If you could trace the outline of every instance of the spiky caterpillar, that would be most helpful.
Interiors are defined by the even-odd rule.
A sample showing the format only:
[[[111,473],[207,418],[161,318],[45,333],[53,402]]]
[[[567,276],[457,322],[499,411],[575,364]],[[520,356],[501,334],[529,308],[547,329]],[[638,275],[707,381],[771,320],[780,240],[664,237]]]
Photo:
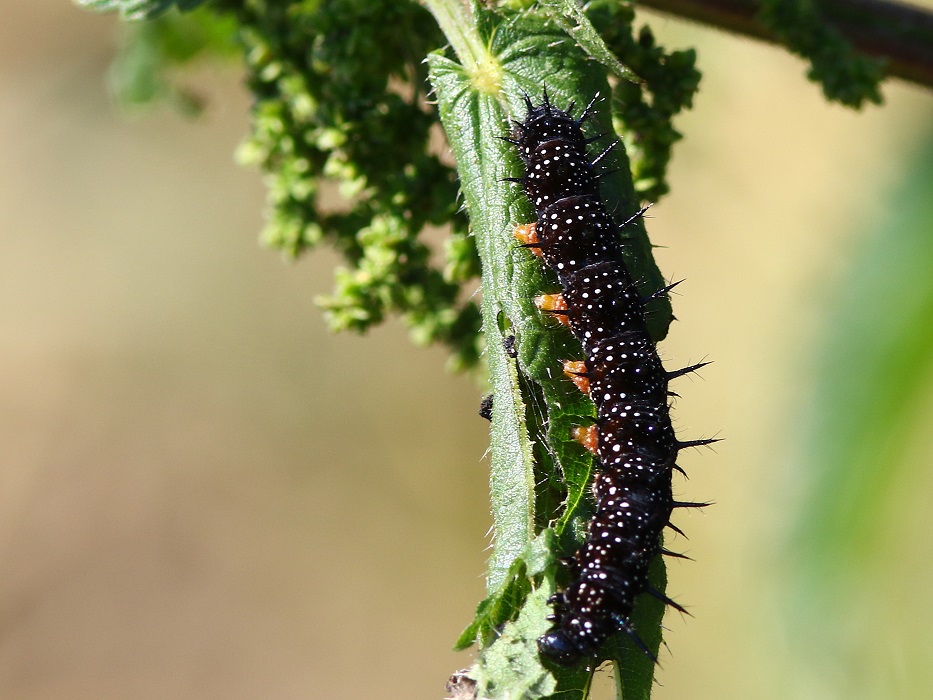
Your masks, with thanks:
[[[596,509],[584,544],[571,559],[573,582],[552,597],[554,627],[537,641],[541,655],[565,666],[597,653],[604,640],[618,631],[627,631],[648,654],[629,621],[636,597],[646,592],[679,609],[684,609],[648,584],[649,563],[662,552],[662,533],[675,507],[703,505],[673,501],[672,476],[679,449],[709,443],[713,440],[677,441],[670,421],[668,381],[701,365],[667,373],[660,361],[646,323],[645,299],[640,295],[625,265],[620,228],[608,213],[600,195],[597,163],[615,144],[590,161],[586,146],[597,138],[585,139],[581,127],[593,103],[575,120],[571,115],[572,105],[565,111],[550,105],[546,92],[542,104],[534,106],[526,95],[527,115],[506,140],[516,145],[526,170],[525,176],[509,179],[522,185],[536,212],[536,223],[519,226],[514,235],[543,259],[562,285],[562,294],[538,297],[538,307],[568,325],[583,347],[586,360],[565,362],[564,371],[593,401],[598,412],[595,424],[575,430],[575,437],[599,459],[592,488]]]

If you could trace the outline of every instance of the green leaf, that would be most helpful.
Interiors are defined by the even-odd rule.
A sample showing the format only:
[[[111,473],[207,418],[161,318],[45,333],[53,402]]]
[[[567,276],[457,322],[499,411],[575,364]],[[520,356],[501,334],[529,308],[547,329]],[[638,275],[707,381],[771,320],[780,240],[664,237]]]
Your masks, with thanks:
[[[553,586],[542,586],[529,595],[518,619],[505,625],[498,639],[484,651],[482,661],[472,668],[470,674],[478,683],[478,697],[491,698],[518,698],[533,700],[558,696],[567,700],[584,697],[590,675],[584,670],[569,671],[561,669],[558,673],[562,681],[562,689],[559,694],[558,678],[541,665],[535,641],[537,637],[545,633],[551,624],[545,619],[550,610],[546,600],[554,591]]]
[[[591,23],[584,10],[575,0],[541,0],[541,4],[549,16],[586,51],[588,55],[602,63],[618,77],[633,83],[639,83],[643,80],[627,66],[622,63],[615,54],[610,51],[600,35]]]
[[[499,589],[482,601],[477,608],[474,620],[468,628],[462,633],[455,646],[455,650],[463,650],[477,642],[486,647],[487,642],[497,637],[497,630],[506,622],[515,618],[528,593],[531,589],[530,581],[553,567],[555,542],[553,530],[545,530],[542,534],[531,541],[523,552],[513,563],[504,582]]]
[[[578,547],[591,507],[587,497],[593,459],[571,438],[571,428],[594,416],[594,405],[560,373],[560,359],[581,355],[579,344],[569,333],[537,311],[532,298],[555,283],[536,258],[513,241],[514,225],[534,220],[530,205],[520,189],[501,180],[522,171],[514,150],[498,138],[510,130],[508,119],[524,118],[524,95],[540,100],[544,84],[553,103],[563,106],[575,101],[578,111],[597,94],[609,95],[606,72],[553,23],[527,12],[504,22],[476,8],[478,35],[460,37],[475,58],[478,46],[486,46],[487,57],[471,71],[438,52],[429,56],[429,71],[443,125],[455,157],[483,271],[483,321],[494,401],[493,406],[491,484],[494,537],[487,584],[488,598],[478,607],[476,619],[457,642],[460,648],[476,637],[483,647],[473,677],[486,697],[584,697],[590,680],[586,671],[545,668],[537,652],[536,638],[548,629],[546,600],[562,571],[557,559]],[[607,656],[619,664],[628,697],[648,697],[653,679],[653,663],[624,639],[606,647]],[[630,269],[648,294],[664,284],[654,263],[642,221],[627,228]],[[618,172],[607,180],[603,194],[610,209],[625,218],[639,208],[624,151],[620,146],[611,154]],[[660,608],[649,601],[637,607],[635,623],[644,639],[656,650],[660,641]],[[663,299],[652,316],[654,337],[662,338],[671,317],[669,303]],[[612,125],[605,101],[597,103],[590,128],[595,132],[611,133]],[[517,362],[506,354],[501,344],[506,335],[516,336]],[[663,591],[663,561],[657,560],[652,581]],[[490,86],[489,75],[498,75],[498,85]]]
[[[508,204],[515,196],[502,181],[507,153],[504,143],[493,138],[503,130],[504,114],[500,105],[492,96],[471,90],[469,78],[460,66],[439,54],[429,56],[431,81],[437,96],[441,119],[458,162],[461,183],[483,267],[483,296],[481,309],[493,395],[491,487],[496,531],[486,590],[495,591],[501,586],[513,562],[532,539],[534,518],[534,465],[525,417],[525,405],[518,386],[518,369],[502,347],[504,336],[498,325],[499,313],[514,306],[510,293],[514,271],[512,260],[514,246],[508,236]],[[498,265],[485,264],[491,260],[501,261]]]

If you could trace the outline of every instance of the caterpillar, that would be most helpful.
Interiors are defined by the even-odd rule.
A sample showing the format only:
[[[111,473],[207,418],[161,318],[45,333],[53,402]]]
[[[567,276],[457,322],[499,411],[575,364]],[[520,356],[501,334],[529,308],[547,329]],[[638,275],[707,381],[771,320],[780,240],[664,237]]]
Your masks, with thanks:
[[[678,441],[671,425],[668,381],[701,368],[705,362],[674,371],[665,371],[646,323],[646,303],[653,297],[665,295],[673,284],[645,298],[640,294],[625,263],[621,228],[610,215],[600,195],[598,163],[619,143],[615,142],[591,160],[586,147],[601,137],[585,138],[582,128],[598,96],[574,119],[572,103],[565,111],[551,105],[545,90],[542,103],[535,106],[526,94],[524,98],[527,114],[504,139],[516,147],[526,174],[505,179],[520,184],[535,210],[536,222],[518,226],[513,234],[554,272],[563,291],[536,298],[537,307],[570,328],[582,345],[585,360],[564,361],[564,373],[596,404],[595,423],[577,428],[573,436],[598,459],[592,492],[596,507],[583,544],[568,561],[573,581],[550,598],[552,628],[536,641],[540,655],[561,665],[572,665],[583,658],[595,656],[606,639],[620,631],[629,634],[643,651],[654,658],[629,621],[638,595],[648,594],[679,610],[685,609],[648,583],[649,564],[659,554],[673,554],[661,546],[665,526],[681,532],[669,522],[674,508],[708,505],[673,500],[672,477],[680,449],[709,444],[713,439]]]

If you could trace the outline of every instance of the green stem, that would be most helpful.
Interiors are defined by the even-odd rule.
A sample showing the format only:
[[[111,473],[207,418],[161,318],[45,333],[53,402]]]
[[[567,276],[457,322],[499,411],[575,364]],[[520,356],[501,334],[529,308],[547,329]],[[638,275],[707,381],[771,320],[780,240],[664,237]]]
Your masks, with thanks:
[[[480,67],[488,63],[490,56],[477,31],[471,8],[466,0],[421,0],[423,5],[432,13],[467,73],[473,74],[479,71]]]
[[[534,534],[534,462],[516,363],[505,354],[499,321],[515,304],[511,263],[514,252],[508,233],[508,186],[504,183],[505,145],[489,135],[499,133],[505,116],[497,99],[477,89],[469,70],[439,55],[432,55],[429,59],[431,78],[438,100],[440,115],[452,149],[457,156],[461,185],[482,265],[482,315],[490,380],[494,395],[491,452],[491,492],[495,533],[487,583],[487,592],[492,593],[501,587],[513,562],[527,546]]]

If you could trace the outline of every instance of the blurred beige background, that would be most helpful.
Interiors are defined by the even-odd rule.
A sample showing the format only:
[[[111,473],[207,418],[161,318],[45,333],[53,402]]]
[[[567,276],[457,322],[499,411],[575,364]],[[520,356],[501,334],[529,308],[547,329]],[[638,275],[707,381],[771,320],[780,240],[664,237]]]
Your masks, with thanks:
[[[445,375],[443,351],[414,349],[394,322],[365,338],[329,335],[311,298],[330,288],[333,256],[322,251],[292,265],[256,245],[264,197],[259,175],[236,167],[231,154],[246,131],[248,102],[235,71],[206,70],[191,79],[210,102],[205,116],[192,122],[164,108],[133,118],[118,113],[106,94],[105,75],[117,37],[117,20],[80,11],[67,2],[6,1],[0,33],[0,698],[439,698],[449,672],[469,664],[471,656],[448,651],[482,595],[488,512],[484,462],[487,426],[475,413],[482,391],[468,378]],[[678,122],[685,134],[672,169],[673,194],[652,210],[649,225],[665,275],[687,279],[674,303],[679,321],[662,351],[675,366],[708,356],[717,362],[680,388],[676,422],[685,435],[723,433],[716,451],[689,455],[683,495],[718,505],[680,518],[694,562],[673,562],[670,589],[696,617],[672,616],[657,698],[805,697],[790,681],[793,641],[782,637],[774,591],[774,543],[784,527],[779,470],[803,379],[797,369],[822,318],[823,299],[848,264],[852,230],[878,214],[933,106],[930,95],[892,82],[884,89],[889,105],[859,114],[826,104],[799,61],[777,50],[654,16],[656,32],[676,45],[698,45],[705,84],[693,112]]]

